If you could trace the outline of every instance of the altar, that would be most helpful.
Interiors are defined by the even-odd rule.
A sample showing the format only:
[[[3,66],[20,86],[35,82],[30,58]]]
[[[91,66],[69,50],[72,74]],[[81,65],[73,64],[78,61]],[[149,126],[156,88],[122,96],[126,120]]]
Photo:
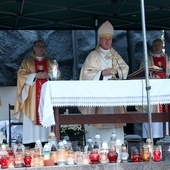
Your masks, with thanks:
[[[91,107],[98,106],[102,107],[109,106],[120,106],[147,105],[147,100],[146,83],[145,79],[139,79],[137,80],[125,80],[103,81],[49,81],[43,84],[41,92],[39,108],[40,120],[42,125],[47,127],[55,125],[57,126],[57,137],[59,134],[59,127],[62,123],[59,121],[62,120],[66,122],[63,124],[75,124],[79,122],[80,124],[91,123],[123,123],[148,121],[147,114],[143,115],[136,114],[129,118],[130,114],[124,114],[123,118],[119,115],[114,114],[112,115],[95,115],[95,120],[93,115],[63,115],[60,117],[57,107],[74,106],[80,106]],[[170,84],[170,79],[150,79],[150,101],[151,105],[158,104],[168,104],[170,101],[170,86],[167,84]],[[158,117],[152,121],[160,121],[165,122],[170,120],[167,114],[160,114],[153,114]],[[63,116],[67,116],[66,117],[62,119]]]

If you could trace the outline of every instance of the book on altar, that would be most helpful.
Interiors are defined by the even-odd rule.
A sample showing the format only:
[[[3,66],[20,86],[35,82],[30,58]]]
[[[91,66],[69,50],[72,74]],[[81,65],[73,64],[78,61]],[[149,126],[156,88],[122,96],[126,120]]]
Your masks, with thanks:
[[[145,78],[145,68],[142,68],[134,72],[129,75],[128,74],[128,79],[140,79]],[[163,70],[163,69],[157,66],[154,65],[148,68],[149,75],[150,74],[157,72],[162,72]]]

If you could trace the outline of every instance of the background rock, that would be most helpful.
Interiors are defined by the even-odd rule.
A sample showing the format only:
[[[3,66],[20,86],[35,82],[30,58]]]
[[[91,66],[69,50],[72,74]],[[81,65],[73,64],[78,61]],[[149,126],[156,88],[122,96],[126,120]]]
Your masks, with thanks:
[[[17,74],[18,69],[23,59],[27,57],[32,51],[33,42],[39,39],[44,40],[47,45],[47,49],[46,52],[48,56],[52,58],[56,58],[59,62],[63,80],[68,80],[72,79],[77,80],[79,77],[79,72],[82,65],[85,59],[90,51],[95,48],[96,44],[96,35],[95,31],[77,31],[71,30],[73,31],[43,30],[38,31],[30,30],[21,30],[11,31],[13,30],[6,31],[1,30],[0,33],[0,86],[16,86]],[[129,65],[130,69],[129,73],[136,71],[139,67],[140,62],[143,57],[143,39],[141,31],[128,31],[122,30],[118,31],[116,30],[114,34],[113,43],[113,48],[119,52],[119,53],[127,63]],[[162,37],[162,31],[147,31],[147,35],[148,50],[150,49],[153,39]],[[165,49],[167,48],[167,52],[170,53],[170,49],[166,46],[170,44],[169,35],[170,37],[169,31],[165,31],[165,42],[166,44]]]

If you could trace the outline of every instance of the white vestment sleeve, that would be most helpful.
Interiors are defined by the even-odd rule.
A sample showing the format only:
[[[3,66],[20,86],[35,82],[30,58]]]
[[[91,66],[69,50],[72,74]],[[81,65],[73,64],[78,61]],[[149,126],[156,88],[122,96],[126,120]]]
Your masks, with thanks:
[[[28,96],[29,87],[34,85],[35,81],[34,81],[36,74],[37,73],[31,73],[28,77],[28,78],[25,83],[23,87],[21,92],[18,97],[19,102],[22,104],[24,103]]]
[[[25,83],[26,84],[31,85],[29,86],[33,86],[35,82],[34,80],[36,76],[36,73],[31,73],[28,77]]]
[[[99,80],[100,79],[101,71],[99,71],[93,78],[92,80]]]

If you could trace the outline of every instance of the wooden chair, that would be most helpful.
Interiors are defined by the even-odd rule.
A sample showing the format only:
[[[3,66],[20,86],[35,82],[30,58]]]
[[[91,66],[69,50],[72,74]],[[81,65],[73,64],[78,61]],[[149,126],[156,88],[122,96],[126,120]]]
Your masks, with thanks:
[[[14,105],[9,104],[8,106],[9,110],[9,138],[8,142],[9,140],[8,144],[9,142],[9,147],[11,147],[11,145],[14,141],[15,143],[15,139],[12,139],[12,126],[17,125],[23,125],[23,123],[22,122],[18,122],[12,121],[12,116],[14,109]]]

